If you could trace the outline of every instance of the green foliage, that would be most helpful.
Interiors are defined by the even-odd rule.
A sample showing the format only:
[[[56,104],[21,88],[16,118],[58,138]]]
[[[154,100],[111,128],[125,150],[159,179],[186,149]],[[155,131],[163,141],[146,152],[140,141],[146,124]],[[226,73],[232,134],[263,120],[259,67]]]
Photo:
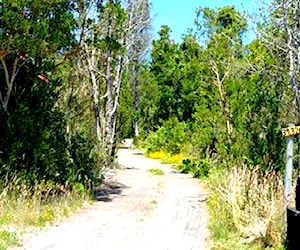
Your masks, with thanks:
[[[58,51],[68,46],[70,46],[73,41],[73,29],[75,25],[75,20],[72,14],[73,8],[74,7],[72,1],[62,0],[39,1],[37,0],[31,1],[21,0],[2,0],[0,8],[0,49],[4,49],[14,53],[19,53],[22,55],[28,55],[32,58],[40,60],[50,55],[52,56]]]
[[[190,173],[196,178],[201,178],[208,177],[208,176],[211,171],[212,166],[208,160],[206,159],[201,159],[197,161],[189,159],[184,159],[181,164],[177,166],[177,168],[180,172],[185,173]]]
[[[146,140],[145,145],[147,152],[152,152],[156,151],[163,150],[169,153],[174,154],[180,152],[181,145],[182,145],[186,138],[185,136],[186,136],[185,132],[187,127],[185,123],[183,122],[179,122],[176,118],[172,118],[164,123],[161,127],[160,126],[156,132],[154,132],[150,133]]]
[[[95,157],[95,146],[81,130],[71,135],[66,133],[69,122],[68,117],[64,112],[63,108],[59,107],[58,102],[60,95],[65,83],[62,74],[57,73],[58,69],[56,63],[58,55],[72,48],[74,44],[74,37],[75,19],[73,15],[74,5],[73,1],[57,0],[53,1],[2,1],[0,7],[1,16],[0,21],[0,49],[1,53],[0,74],[1,83],[0,88],[3,109],[0,110],[0,127],[3,139],[0,143],[0,178],[10,178],[15,175],[19,176],[26,185],[33,185],[37,182],[51,182],[70,185],[80,182],[87,186],[99,179],[99,169],[97,157]],[[3,99],[9,99],[8,110],[4,108]],[[9,94],[8,82],[11,82],[13,91]],[[42,74],[47,80],[41,80]]]
[[[277,60],[277,52],[269,49],[260,41],[255,41],[246,47],[243,47],[241,38],[247,26],[245,18],[234,7],[225,7],[215,10],[206,8],[197,10],[196,33],[191,33],[185,36],[182,44],[175,44],[170,35],[171,31],[164,25],[159,33],[160,38],[153,43],[152,58],[148,75],[148,81],[145,85],[145,96],[142,96],[140,113],[143,128],[147,136],[146,147],[147,151],[160,151],[188,153],[191,159],[209,159],[221,162],[231,160],[240,159],[254,165],[259,164],[266,170],[272,168],[281,169],[284,144],[279,132],[286,122],[284,118],[291,120],[294,108],[290,105],[291,99],[286,98],[291,94],[286,83],[286,76],[280,72],[276,71],[272,65],[277,64],[284,65],[284,62]],[[175,117],[180,123],[185,124],[185,128],[179,132],[177,138],[174,135],[177,125],[168,122]],[[202,47],[203,38],[206,46]]]
[[[120,103],[118,124],[118,136],[122,139],[129,138],[133,138],[134,136],[134,127],[133,125],[135,120],[137,120],[135,116],[137,115],[135,112],[133,102],[134,104],[132,90],[130,84],[131,83],[127,80],[127,76],[129,72],[125,75],[123,83],[121,87],[121,92]]]
[[[3,231],[0,231],[0,249],[8,249],[9,247],[18,246],[20,245],[19,239],[18,238],[16,232],[10,232],[5,230],[1,230]]]
[[[241,37],[246,30],[247,26],[247,22],[241,13],[236,10],[234,6],[228,6],[220,8],[215,10],[208,8],[198,8],[196,14],[197,14],[195,23],[197,27],[198,31],[202,36],[204,35],[206,39],[210,37],[222,34],[228,36],[233,39],[240,42],[241,41]]]

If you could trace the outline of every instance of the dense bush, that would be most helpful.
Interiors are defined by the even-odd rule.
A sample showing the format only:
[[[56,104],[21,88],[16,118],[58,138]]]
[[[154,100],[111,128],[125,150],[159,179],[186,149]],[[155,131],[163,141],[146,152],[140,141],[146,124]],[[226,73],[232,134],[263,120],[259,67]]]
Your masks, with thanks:
[[[190,173],[196,178],[201,178],[206,177],[209,175],[212,166],[208,159],[193,160],[189,159],[184,159],[181,164],[177,166],[178,170],[183,173]]]
[[[2,166],[0,172],[0,177],[19,175],[28,185],[32,185],[38,181],[52,181],[56,183],[73,183],[80,182],[86,184],[91,181],[93,182],[99,177],[97,162],[97,158],[91,153],[95,146],[83,137],[84,135],[77,134],[72,136],[71,140],[68,140],[66,134],[66,125],[65,116],[56,105],[58,95],[55,91],[56,87],[59,82],[54,80],[49,87],[42,83],[35,83],[29,91],[25,93],[21,103],[17,103],[11,102],[10,110],[14,111],[7,113],[0,109],[0,131],[2,131],[2,139],[0,142],[0,162]]]
[[[177,118],[172,118],[167,121],[160,127],[154,132],[150,133],[145,142],[145,149],[149,152],[151,152],[163,150],[169,153],[174,154],[179,153],[183,144],[186,140],[186,135],[187,125],[183,122],[179,122]]]

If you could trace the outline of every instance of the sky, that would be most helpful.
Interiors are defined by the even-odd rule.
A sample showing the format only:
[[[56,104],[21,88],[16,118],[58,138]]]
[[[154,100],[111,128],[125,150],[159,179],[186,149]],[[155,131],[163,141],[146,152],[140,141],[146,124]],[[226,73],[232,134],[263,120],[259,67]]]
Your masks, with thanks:
[[[180,42],[182,34],[186,34],[188,29],[193,26],[193,24],[195,17],[195,12],[198,7],[204,7],[215,8],[235,5],[239,11],[246,11],[252,13],[256,9],[256,5],[254,0],[149,0],[152,4],[152,13],[154,33],[154,38],[158,37],[157,33],[162,25],[167,25],[171,28],[172,32],[172,37],[176,42]],[[254,39],[255,35],[253,31],[249,31],[246,38],[247,41]]]

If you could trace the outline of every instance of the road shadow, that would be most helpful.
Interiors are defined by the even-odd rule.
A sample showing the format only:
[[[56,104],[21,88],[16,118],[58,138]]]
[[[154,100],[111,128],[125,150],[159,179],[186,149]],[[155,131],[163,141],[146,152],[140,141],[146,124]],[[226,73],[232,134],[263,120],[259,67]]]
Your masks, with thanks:
[[[127,186],[121,183],[113,181],[109,181],[111,182],[104,183],[98,187],[94,190],[94,199],[97,201],[107,202],[111,202],[114,198],[121,195],[123,190],[126,188],[128,188]]]
[[[133,155],[143,156],[145,154],[142,152],[132,152]]]

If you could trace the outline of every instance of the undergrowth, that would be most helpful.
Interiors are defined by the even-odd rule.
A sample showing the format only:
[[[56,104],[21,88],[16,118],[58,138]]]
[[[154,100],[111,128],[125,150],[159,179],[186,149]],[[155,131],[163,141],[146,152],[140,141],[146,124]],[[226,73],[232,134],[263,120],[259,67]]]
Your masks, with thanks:
[[[185,173],[190,173],[192,174],[194,178],[203,178],[208,177],[211,168],[211,164],[209,160],[207,159],[202,159],[195,161],[197,160],[186,158],[188,159],[184,159],[181,164],[177,165],[176,167],[180,172]]]
[[[247,249],[283,249],[284,231],[283,189],[282,178],[277,172],[269,172],[262,175],[259,168],[249,169],[249,166],[239,166],[231,170],[217,171],[212,172],[206,182],[210,193],[210,197],[207,203],[210,216],[210,221],[209,226],[214,246],[212,249],[226,249],[230,250]]]
[[[179,153],[175,154],[167,153],[163,151],[157,151],[153,152],[149,152],[145,155],[147,155],[147,157],[154,159],[158,159],[164,164],[180,164],[185,158],[185,156],[183,154]]]
[[[16,178],[5,185],[0,192],[0,249],[6,249],[12,246],[18,246],[20,243],[19,239],[22,234],[27,232],[36,227],[41,228],[47,225],[50,225],[59,220],[69,215],[81,207],[84,203],[89,201],[89,197],[88,193],[81,185],[75,186],[70,191],[66,187],[45,183],[39,183],[30,188],[23,184]]]

